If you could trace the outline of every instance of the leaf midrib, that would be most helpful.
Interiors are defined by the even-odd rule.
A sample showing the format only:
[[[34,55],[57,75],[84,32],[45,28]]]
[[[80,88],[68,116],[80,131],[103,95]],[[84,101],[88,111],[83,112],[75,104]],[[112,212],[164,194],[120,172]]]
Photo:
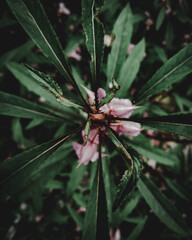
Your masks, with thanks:
[[[48,117],[56,120],[60,120],[60,121],[63,119],[53,116],[43,113],[33,110],[19,106],[13,105],[15,104],[4,103],[0,103],[1,104],[6,105],[10,107],[13,107],[20,110],[24,110],[26,112],[34,113],[38,115],[45,116],[43,117]]]
[[[38,25],[36,21],[28,9],[26,5],[26,8],[28,12],[28,14],[34,22],[42,36],[47,44],[49,48],[57,60],[61,67],[64,71],[65,73],[72,83],[73,83],[73,81],[70,76],[65,69],[63,65],[59,59],[49,43],[44,35],[42,31]]]
[[[160,81],[158,81],[147,90],[137,98],[137,101],[140,99],[153,88],[155,87],[167,77],[172,73],[175,71],[184,64],[192,58],[192,56],[191,56],[185,60],[177,66],[174,68],[164,76],[163,77],[158,80]]]
[[[55,147],[59,144],[61,143],[72,135],[73,133],[69,135],[62,139],[58,142],[49,148],[38,155],[34,158],[32,159],[28,162],[22,166],[14,172],[9,175],[3,180],[0,182],[0,185],[7,181],[8,180],[19,172],[30,164],[32,163],[37,159],[49,151]]]

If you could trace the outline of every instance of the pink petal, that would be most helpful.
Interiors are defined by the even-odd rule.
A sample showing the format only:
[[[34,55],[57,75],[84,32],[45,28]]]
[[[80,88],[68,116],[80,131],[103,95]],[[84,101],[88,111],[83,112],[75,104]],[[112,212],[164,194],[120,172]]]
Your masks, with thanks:
[[[60,2],[59,5],[58,13],[63,14],[69,15],[70,14],[70,10],[67,8],[66,7],[64,3],[62,2]]]
[[[94,128],[96,129],[91,129],[90,133],[88,137],[88,141],[92,143],[99,144],[99,139],[98,130],[99,132],[98,128]],[[84,142],[85,140],[85,132],[86,131],[82,130],[82,135]]]
[[[95,103],[95,93],[87,88],[85,86],[81,85],[85,90],[87,93],[88,100],[90,105],[94,105]]]
[[[101,99],[105,97],[106,95],[106,93],[104,89],[100,88],[99,88],[97,92],[98,94],[98,99],[100,104]]]
[[[82,145],[76,142],[73,142],[72,145],[75,151],[78,158],[80,157],[80,153],[81,147]]]
[[[126,118],[131,116],[132,111],[138,108],[138,106],[132,105],[131,101],[128,99],[122,99],[114,98],[107,104],[106,104],[100,108],[101,111],[106,114],[111,115],[115,117],[119,117]]]
[[[78,53],[76,49],[72,51],[67,55],[67,57],[76,59],[78,61],[82,60],[81,59],[81,55],[79,54]]]
[[[131,136],[136,136],[140,134],[141,130],[141,125],[138,123],[130,121],[122,121],[118,123],[112,123],[111,122],[110,127],[121,134],[127,134]]]
[[[85,146],[81,145],[80,154],[79,158],[78,156],[79,160],[79,163],[82,164],[87,165],[91,160],[94,156],[94,155],[97,151],[97,144],[93,144],[89,142],[87,142],[87,144]]]
[[[95,162],[99,157],[99,153],[97,151],[93,156],[91,160],[93,162]]]

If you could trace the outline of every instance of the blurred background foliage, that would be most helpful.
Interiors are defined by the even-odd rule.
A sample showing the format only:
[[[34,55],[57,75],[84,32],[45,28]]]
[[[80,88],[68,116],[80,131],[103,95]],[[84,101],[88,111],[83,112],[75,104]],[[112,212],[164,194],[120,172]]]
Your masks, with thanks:
[[[56,153],[67,160],[63,164],[59,164],[51,176],[45,171],[45,184],[35,184],[16,201],[9,199],[0,206],[0,239],[38,240],[49,239],[81,239],[86,203],[95,171],[94,162],[86,166],[80,166],[77,173],[77,161],[75,153],[72,149],[70,140],[64,152]],[[104,25],[106,34],[111,34],[114,23],[122,10],[129,1],[134,17],[134,25],[131,43],[136,44],[144,37],[146,41],[146,53],[138,74],[132,86],[132,91],[137,91],[155,72],[160,66],[192,40],[192,2],[185,0],[167,0],[144,1],[140,0],[130,1],[106,0],[101,12],[100,18]],[[191,139],[186,138],[163,132],[153,131],[144,131],[142,136],[133,139],[131,143],[144,157],[144,172],[150,176],[159,188],[175,205],[180,211],[188,226],[192,228],[192,194],[192,162]],[[0,29],[1,33],[0,66],[0,90],[20,96],[40,104],[45,100],[30,90],[31,86],[22,85],[22,76],[19,80],[11,69],[11,62],[20,63],[26,63],[52,76],[62,87],[66,95],[70,92],[65,90],[67,85],[60,73],[51,65],[29,38],[12,14],[5,2],[0,1]],[[87,83],[90,77],[89,63],[90,58],[85,46],[81,22],[81,1],[67,0],[63,3],[70,12],[64,13],[59,12],[60,1],[54,0],[50,1],[41,0],[48,17],[54,28],[71,65],[73,74],[83,82]],[[142,198],[140,192],[136,190],[131,200],[111,216],[111,235],[116,234],[116,238],[110,238],[118,240],[119,228],[121,233],[121,239],[171,239],[183,239],[167,229],[154,214]],[[65,133],[66,129],[66,124],[51,123],[1,116],[0,123],[0,161],[3,162],[7,159],[32,147]],[[162,93],[150,99],[153,107],[138,114],[146,114],[150,116],[192,110],[192,96],[191,73],[171,89],[167,89]],[[111,171],[115,177],[111,180],[117,184],[123,173],[124,166],[119,162],[117,153],[109,148],[111,167]],[[101,81],[106,81],[105,73],[107,56],[110,51],[110,47],[105,47],[104,65],[102,70]],[[67,128],[73,129],[73,122]],[[56,175],[60,168],[61,173]]]

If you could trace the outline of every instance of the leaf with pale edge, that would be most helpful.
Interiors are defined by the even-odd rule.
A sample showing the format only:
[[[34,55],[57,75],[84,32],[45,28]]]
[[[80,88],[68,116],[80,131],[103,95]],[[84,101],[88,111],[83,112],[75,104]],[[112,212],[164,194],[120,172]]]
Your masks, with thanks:
[[[54,30],[50,23],[42,6],[39,0],[13,0],[15,1],[10,0],[6,0],[10,8],[21,25],[35,43],[40,49],[47,58],[51,60],[51,61],[55,66],[75,88],[81,97],[82,97],[81,93],[72,75],[64,54],[63,55],[63,50]]]
[[[49,121],[63,121],[62,117],[60,117],[56,115],[51,112],[46,108],[24,99],[8,93],[0,92],[0,115],[12,116],[21,118],[25,118],[42,119]]]
[[[175,114],[166,116],[151,117],[143,118],[130,118],[129,121],[132,120],[138,122],[142,124],[142,126],[146,126],[151,128],[156,129],[162,130],[176,134],[191,138],[192,136],[192,113],[187,113]]]
[[[93,80],[93,86],[96,98],[96,105],[98,101],[97,98],[97,93],[99,76],[103,59],[104,47],[104,33],[103,26],[99,20],[97,16],[103,4],[103,1],[91,0],[82,0],[82,23],[84,31],[86,38],[86,45],[91,57],[91,72]]]
[[[0,165],[0,200],[4,200],[5,198],[9,196],[13,197],[14,196],[24,189],[32,177],[46,160],[49,157],[69,138],[76,132],[80,130],[80,128],[76,129],[76,130],[64,137],[53,140],[37,146],[26,151],[13,157]]]
[[[192,72],[192,43],[191,43],[167,61],[148,81],[140,90],[138,94],[136,95],[134,99],[136,102],[140,102],[145,101],[145,99],[164,90],[172,85],[172,84],[177,82],[183,78],[188,74]]]
[[[55,95],[56,101],[65,106],[69,107],[73,107],[79,109],[84,109],[84,107],[76,103],[71,100],[67,99],[63,97],[63,93],[61,89],[57,83],[50,77],[41,72],[38,71],[28,66],[26,66],[28,71],[34,80],[36,80],[42,88],[46,89],[48,93]]]

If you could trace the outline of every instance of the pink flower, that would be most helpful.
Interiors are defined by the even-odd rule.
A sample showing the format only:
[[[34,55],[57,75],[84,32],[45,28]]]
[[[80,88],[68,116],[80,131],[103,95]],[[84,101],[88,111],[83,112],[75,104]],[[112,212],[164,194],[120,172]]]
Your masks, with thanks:
[[[108,117],[129,118],[133,111],[139,107],[134,105],[133,106],[129,99],[125,99],[113,98],[110,102],[104,105],[99,108],[99,112],[90,114],[94,120],[101,121],[108,123],[105,117]],[[94,128],[90,130],[87,142],[85,146],[76,142],[73,142],[73,147],[79,160],[79,164],[87,165],[91,161],[93,162],[98,159],[99,155],[98,150],[97,152],[97,147],[99,143],[99,128]],[[141,131],[141,125],[138,123],[130,121],[119,120],[115,122],[110,122],[109,125],[112,129],[119,133],[119,135],[126,134],[132,136],[138,136]],[[90,90],[83,86],[83,87],[87,93],[88,102],[95,112],[95,96],[94,92]],[[106,95],[105,90],[99,87],[98,92],[98,98],[99,104]],[[85,141],[86,135],[85,137],[85,132],[83,129],[82,134],[83,141]],[[100,130],[105,132],[105,127],[101,125]],[[106,154],[102,154],[102,157],[106,156]]]
[[[80,56],[81,51],[80,47],[77,47],[77,48],[73,50],[67,55],[69,59],[70,58],[73,58],[77,60],[78,61],[82,60],[81,59],[81,54]]]
[[[76,143],[78,142],[73,142],[72,144],[77,156],[79,159],[79,164],[83,164],[86,165],[91,161],[93,162],[97,160],[99,156],[99,154],[97,150],[97,147],[99,143],[99,139],[98,128],[94,129],[91,129],[88,139],[88,140],[85,146],[82,144]],[[85,142],[85,132],[83,129],[82,134],[83,139]],[[106,154],[102,154],[102,157],[106,156]]]
[[[110,235],[110,240],[120,240],[121,238],[121,233],[119,227],[118,230],[117,228],[115,232],[112,232],[111,230]]]
[[[67,8],[66,7],[64,3],[62,2],[60,2],[59,5],[58,13],[61,14],[69,15],[70,14],[70,10]]]

